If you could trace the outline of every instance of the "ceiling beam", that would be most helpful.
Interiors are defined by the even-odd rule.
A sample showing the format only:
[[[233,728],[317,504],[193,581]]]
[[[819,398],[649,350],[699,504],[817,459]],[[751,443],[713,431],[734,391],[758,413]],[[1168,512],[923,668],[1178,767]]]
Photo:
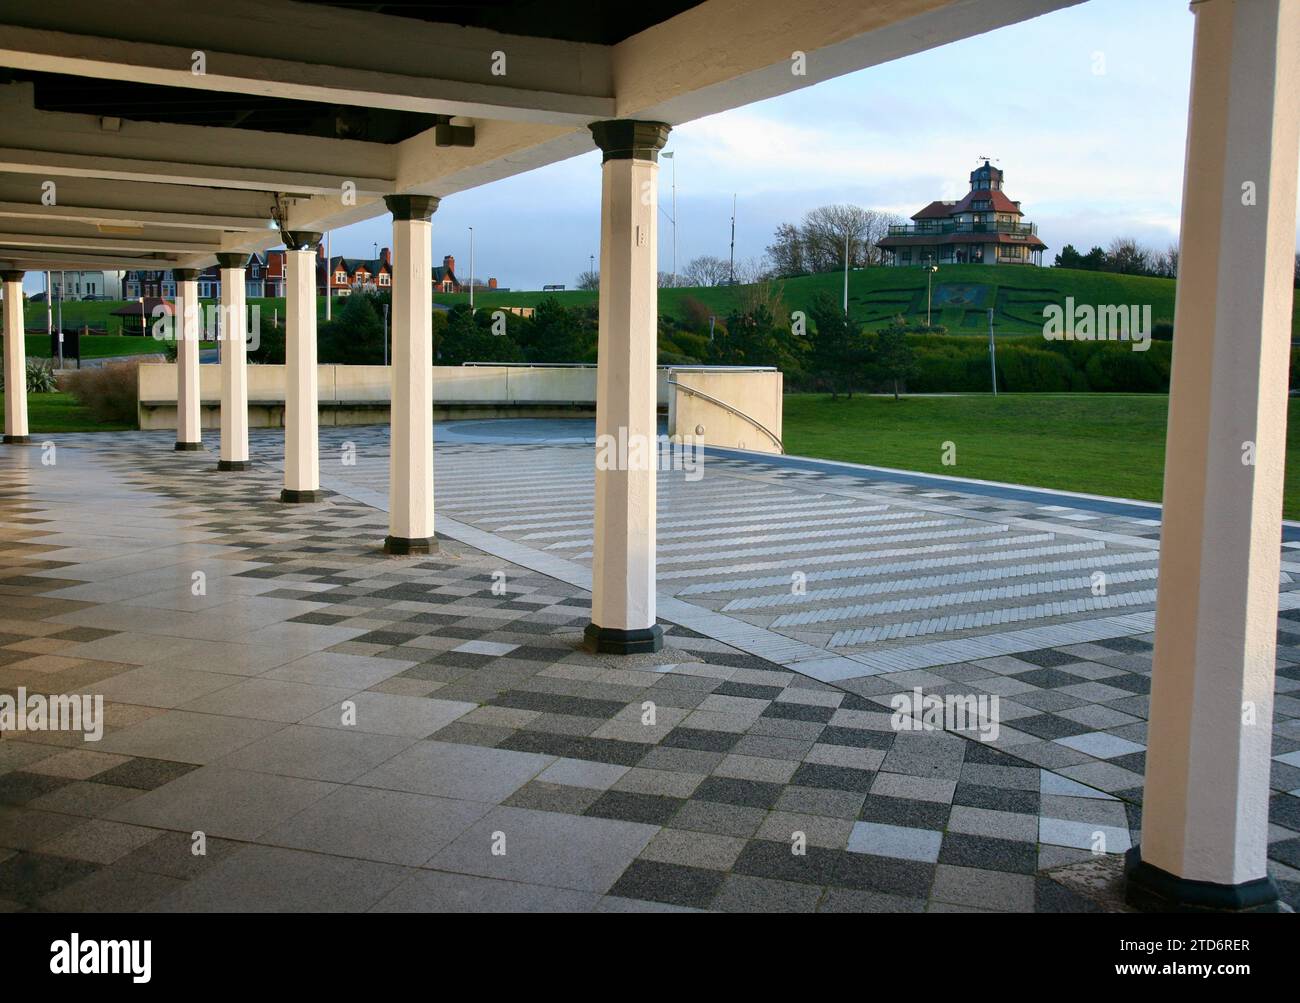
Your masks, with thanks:
[[[153,238],[137,238],[115,235],[55,235],[0,231],[0,248],[8,247],[42,249],[103,251],[115,251],[139,253],[215,254],[222,248],[219,243],[168,240]]]
[[[38,203],[20,203],[0,201],[0,219],[53,220],[111,226],[149,226],[167,228],[260,232],[269,229],[269,220],[262,218],[186,213],[188,214],[61,205],[48,206]]]
[[[27,82],[0,87],[0,171],[51,176],[89,177],[211,187],[313,194],[342,191],[347,184],[356,194],[391,194],[397,153],[391,145],[227,128],[121,120],[110,125],[98,116],[36,110],[33,86]]]
[[[119,0],[105,18],[74,4],[51,2],[0,14],[0,66],[197,89],[417,112],[573,125],[611,116],[615,112],[607,46],[514,35],[402,17],[266,0],[242,0],[186,11],[183,17],[160,18],[155,2]],[[196,53],[202,53],[202,73],[195,73]]]
[[[66,270],[95,270],[169,269],[181,266],[178,259],[162,255],[145,255],[137,256],[88,253],[84,252],[72,253],[50,250],[29,250],[0,248],[0,269],[28,271],[32,272]]]

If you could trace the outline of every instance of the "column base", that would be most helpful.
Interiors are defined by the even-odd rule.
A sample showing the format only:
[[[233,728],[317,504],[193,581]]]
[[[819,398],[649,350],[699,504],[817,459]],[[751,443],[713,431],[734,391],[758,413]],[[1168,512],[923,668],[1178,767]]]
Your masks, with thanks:
[[[589,651],[599,654],[628,654],[651,653],[661,650],[663,646],[663,636],[662,629],[657,623],[649,628],[630,630],[614,628],[602,628],[591,622],[584,630],[584,647]]]
[[[219,460],[217,467],[218,471],[245,471],[252,469],[252,460]]]
[[[1266,877],[1235,885],[1228,885],[1183,878],[1141,860],[1139,845],[1134,845],[1125,854],[1125,902],[1139,910],[1157,912],[1273,912],[1288,911],[1280,899],[1278,887],[1272,878]]]
[[[305,490],[284,488],[280,494],[280,501],[286,503],[317,503],[323,501],[327,493],[320,489]]]
[[[174,451],[199,451],[204,448],[202,442],[187,442],[177,441],[174,446]]]
[[[11,435],[5,434],[3,437],[3,443],[8,444],[21,445],[30,444],[31,440],[28,435]]]
[[[385,537],[383,548],[385,553],[396,556],[423,555],[437,553],[438,545],[435,537],[419,538],[411,538],[390,536]]]

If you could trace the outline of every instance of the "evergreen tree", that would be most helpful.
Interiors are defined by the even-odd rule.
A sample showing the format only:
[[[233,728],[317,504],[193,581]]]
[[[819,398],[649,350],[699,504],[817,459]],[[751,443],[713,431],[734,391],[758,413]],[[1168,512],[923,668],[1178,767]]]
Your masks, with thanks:
[[[813,325],[809,363],[809,367],[814,378],[831,389],[833,399],[844,392],[851,398],[854,388],[859,385],[860,371],[865,359],[865,347],[861,332],[845,315],[840,306],[827,293],[820,293],[813,301],[808,312]]]
[[[919,369],[915,350],[908,340],[908,327],[905,317],[897,316],[891,325],[878,331],[871,349],[869,366],[875,378],[892,384],[895,399],[899,400],[901,383],[916,375]]]

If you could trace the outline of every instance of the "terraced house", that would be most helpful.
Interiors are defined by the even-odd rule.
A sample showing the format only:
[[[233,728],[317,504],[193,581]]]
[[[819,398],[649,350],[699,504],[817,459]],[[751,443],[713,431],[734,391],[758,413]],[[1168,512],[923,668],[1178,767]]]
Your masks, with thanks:
[[[934,201],[913,215],[911,224],[890,227],[888,235],[877,244],[884,254],[884,264],[898,266],[965,263],[982,264],[1024,264],[1041,265],[1041,256],[1047,245],[1038,237],[1036,224],[1024,222],[1020,202],[1009,198],[1003,190],[1004,172],[986,160],[970,174],[970,192],[959,201]]]

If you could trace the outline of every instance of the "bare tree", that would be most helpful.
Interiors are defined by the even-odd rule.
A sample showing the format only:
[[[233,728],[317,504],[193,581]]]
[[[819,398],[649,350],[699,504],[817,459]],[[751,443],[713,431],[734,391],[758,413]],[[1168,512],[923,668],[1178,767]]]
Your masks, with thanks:
[[[710,255],[695,257],[687,265],[681,274],[684,286],[715,286],[727,283],[731,275],[731,267],[729,261]]]
[[[807,213],[799,226],[787,223],[780,225],[774,235],[774,240],[767,250],[774,274],[784,276],[837,270],[844,268],[846,251],[849,267],[858,268],[881,263],[881,253],[876,244],[888,233],[889,227],[904,222],[899,216],[846,204],[819,207]]]
[[[1139,244],[1135,238],[1117,237],[1109,245],[1106,252],[1107,270],[1124,274],[1145,274],[1151,270],[1151,251]]]
[[[599,290],[600,282],[600,278],[599,271],[588,270],[579,274],[577,282],[577,288],[583,290]]]
[[[787,277],[807,274],[811,269],[806,253],[800,228],[792,223],[783,223],[778,226],[772,243],[766,249],[772,272],[777,275]]]

